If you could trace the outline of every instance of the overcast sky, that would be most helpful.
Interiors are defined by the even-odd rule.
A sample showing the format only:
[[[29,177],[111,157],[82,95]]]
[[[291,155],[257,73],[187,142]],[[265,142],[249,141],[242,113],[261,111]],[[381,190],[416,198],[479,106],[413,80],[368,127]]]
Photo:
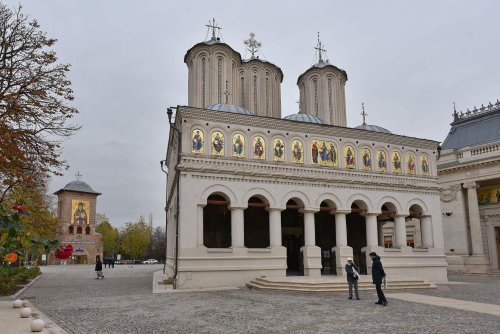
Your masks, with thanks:
[[[297,113],[299,92],[296,83],[297,77],[311,66],[316,42],[316,32],[320,31],[330,62],[346,71],[349,79],[346,85],[348,126],[361,124],[361,103],[365,101],[368,123],[386,127],[394,133],[443,141],[448,131],[454,100],[458,109],[472,108],[500,98],[500,27],[500,1],[285,1],[212,1],[44,0],[21,0],[25,13],[37,19],[48,36],[59,39],[55,49],[61,61],[72,65],[70,76],[76,96],[75,104],[80,112],[75,121],[83,126],[82,130],[65,143],[63,156],[71,166],[64,176],[53,178],[50,189],[53,193],[72,180],[78,170],[83,176],[83,180],[103,194],[98,200],[97,210],[107,215],[116,227],[152,212],[155,226],[164,225],[165,175],[161,172],[159,161],[164,159],[168,134],[166,106],[187,105],[187,68],[183,61],[184,54],[193,45],[205,39],[207,23],[213,16],[221,26],[223,40],[244,56],[244,41],[252,31],[263,44],[264,57],[283,69],[282,98],[282,116]],[[14,6],[20,2],[8,0],[7,4]]]

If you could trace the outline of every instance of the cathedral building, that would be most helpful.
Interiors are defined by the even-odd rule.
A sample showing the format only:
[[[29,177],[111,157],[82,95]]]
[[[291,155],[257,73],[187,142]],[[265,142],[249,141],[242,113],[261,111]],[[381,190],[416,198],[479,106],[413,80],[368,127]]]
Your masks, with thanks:
[[[297,81],[300,94],[299,113],[282,118],[281,95],[282,70],[276,65],[257,56],[260,44],[252,33],[245,43],[251,55],[249,59],[242,59],[241,55],[217,36],[217,26],[211,23],[212,39],[197,44],[187,51],[184,60],[188,68],[188,106],[178,106],[171,124],[166,159],[169,172],[167,186],[167,256],[166,273],[179,289],[205,287],[240,286],[257,277],[343,275],[347,257],[353,257],[363,273],[371,273],[370,252],[374,251],[382,256],[387,274],[416,277],[437,281],[447,281],[447,265],[445,256],[436,158],[438,142],[393,134],[386,129],[365,123],[355,128],[347,128],[345,92],[347,73],[324,58],[324,50],[319,40],[316,48],[317,62],[301,74]]]
[[[455,272],[486,272],[500,269],[500,100],[494,104],[490,103],[486,106],[463,112],[454,111],[454,118],[448,135],[442,145],[438,166],[439,183],[442,187],[441,202],[443,213],[443,224],[445,244],[445,251],[449,265],[449,270]]]
[[[69,183],[63,188],[54,193],[58,199],[57,211],[58,225],[56,237],[61,247],[69,244],[73,246],[73,255],[65,262],[71,264],[94,264],[96,259],[96,255],[100,255],[102,260],[103,244],[101,235],[95,231],[96,223],[96,206],[97,196],[102,195],[95,191],[86,183],[80,180],[81,175],[78,172],[77,179]],[[55,264],[61,261],[52,257],[49,262]]]

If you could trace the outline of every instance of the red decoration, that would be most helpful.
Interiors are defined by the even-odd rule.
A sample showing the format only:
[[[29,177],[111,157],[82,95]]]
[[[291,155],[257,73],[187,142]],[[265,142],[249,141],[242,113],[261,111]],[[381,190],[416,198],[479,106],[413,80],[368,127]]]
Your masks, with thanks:
[[[58,249],[56,253],[56,257],[60,259],[65,260],[69,258],[72,254],[73,253],[73,249],[72,245],[68,244],[63,247]]]
[[[17,204],[13,206],[12,205],[12,209],[17,211],[19,213],[25,212],[27,210],[21,205]]]
[[[8,254],[7,254],[6,258],[9,263],[13,263],[17,261],[18,257],[16,253],[12,252]]]

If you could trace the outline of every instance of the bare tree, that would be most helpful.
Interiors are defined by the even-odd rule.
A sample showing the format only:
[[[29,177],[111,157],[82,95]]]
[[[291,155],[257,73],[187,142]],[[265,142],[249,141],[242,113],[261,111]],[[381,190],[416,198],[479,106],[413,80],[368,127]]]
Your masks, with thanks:
[[[71,82],[65,77],[71,65],[59,63],[55,52],[51,49],[57,40],[47,37],[45,32],[41,31],[38,22],[30,19],[22,13],[22,5],[12,10],[0,2],[0,204],[5,194],[17,184],[31,182],[36,175],[60,174],[67,165],[61,158],[61,141],[78,131],[79,126],[68,124],[68,120],[79,111],[67,103],[74,99]]]

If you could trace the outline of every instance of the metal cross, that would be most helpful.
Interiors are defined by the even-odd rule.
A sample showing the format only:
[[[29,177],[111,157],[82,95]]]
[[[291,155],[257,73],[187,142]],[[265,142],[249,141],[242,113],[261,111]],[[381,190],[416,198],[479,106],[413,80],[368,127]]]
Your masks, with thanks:
[[[82,176],[83,175],[79,173],[81,172],[77,172],[75,175],[77,180],[80,181],[80,180]]]
[[[252,54],[251,58],[254,59],[255,57],[255,53],[257,53],[259,48],[262,46],[262,43],[257,41],[255,38],[255,34],[252,32],[250,33],[250,37],[248,40],[244,40],[244,44],[248,47],[248,49],[251,53]]]
[[[362,103],[362,112],[361,114],[363,118],[363,125],[366,125],[366,116],[367,116],[369,115],[365,112],[364,103]]]
[[[228,90],[228,81],[226,81],[226,89],[224,93],[223,94],[225,95],[225,99],[226,99],[225,103],[228,104],[228,98],[230,94],[231,96],[231,94]]]
[[[208,27],[210,29],[212,29],[212,39],[215,40],[216,38],[216,29],[221,30],[222,28],[217,25],[215,21],[215,19],[214,17],[211,23],[209,20],[209,24],[205,26]]]
[[[319,31],[318,34],[318,43],[317,47],[314,48],[317,50],[318,50],[319,60],[319,62],[323,62],[322,53],[322,52],[326,52],[327,50],[322,47],[322,44],[319,37]]]

